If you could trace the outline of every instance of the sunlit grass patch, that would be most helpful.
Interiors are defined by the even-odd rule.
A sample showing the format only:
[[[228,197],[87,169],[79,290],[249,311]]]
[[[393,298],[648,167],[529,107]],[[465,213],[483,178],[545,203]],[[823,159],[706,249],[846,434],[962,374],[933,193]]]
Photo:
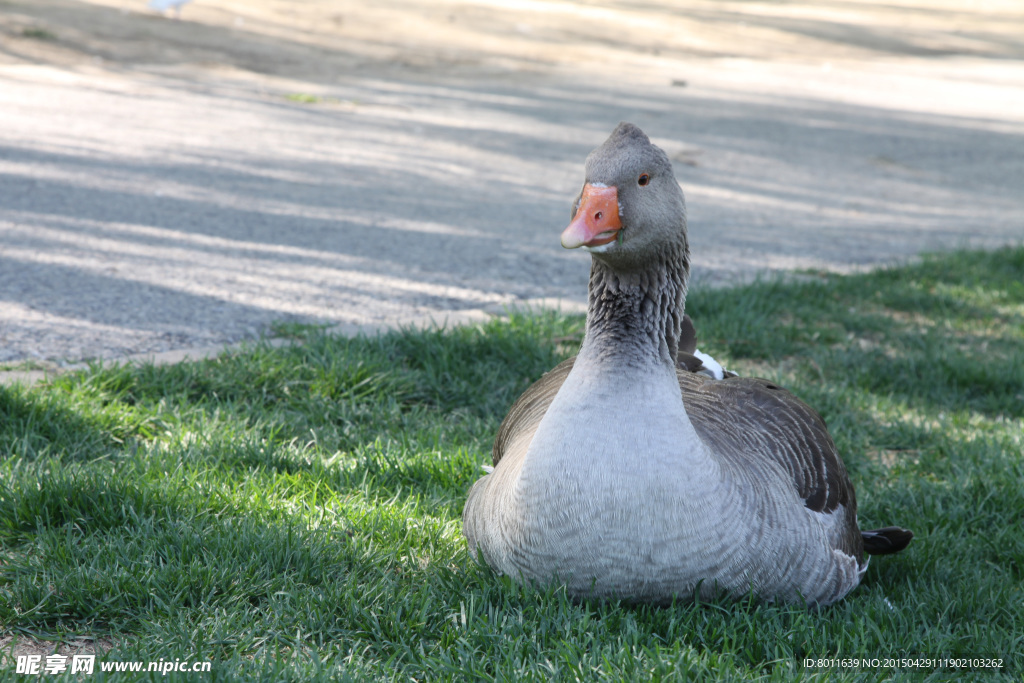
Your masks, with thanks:
[[[348,105],[353,106],[359,103],[354,100],[344,100],[334,97],[317,95],[309,93],[288,93],[283,95],[284,99],[294,103],[308,105]]]

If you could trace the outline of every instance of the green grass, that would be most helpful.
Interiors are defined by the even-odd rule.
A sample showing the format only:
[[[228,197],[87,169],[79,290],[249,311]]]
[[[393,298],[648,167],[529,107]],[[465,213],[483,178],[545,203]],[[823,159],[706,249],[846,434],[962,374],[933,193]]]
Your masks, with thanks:
[[[33,27],[24,27],[21,32],[22,36],[35,39],[51,41],[56,40],[57,36],[53,33],[43,28],[31,26]]]
[[[307,104],[311,105],[320,104],[342,104],[343,101],[335,97],[321,96],[308,93],[289,93],[284,95],[284,98],[289,101],[300,104]],[[355,101],[350,101],[349,104],[355,104]]]
[[[553,340],[582,335],[582,319],[541,314],[445,332],[403,332],[372,339],[334,339],[313,328],[289,327],[303,344],[283,349],[260,345],[213,360],[167,367],[95,367],[34,388],[0,387],[0,635],[65,642],[83,634],[114,641],[108,660],[213,660],[213,679],[492,680],[810,680],[819,674],[800,665],[804,656],[986,655],[1003,657],[1013,678],[1024,676],[1024,532],[1024,248],[993,252],[961,252],[860,276],[816,276],[692,293],[687,309],[697,323],[701,346],[733,369],[781,381],[824,414],[857,487],[862,525],[903,524],[917,533],[908,552],[874,559],[862,585],[839,604],[817,611],[747,602],[657,608],[571,602],[559,588],[522,588],[471,561],[461,535],[460,514],[467,489],[480,474],[497,426],[516,395],[565,354]],[[851,680],[888,678],[892,671],[849,671],[832,677]],[[929,680],[949,680],[950,671],[932,671]],[[0,677],[21,679],[8,662]]]

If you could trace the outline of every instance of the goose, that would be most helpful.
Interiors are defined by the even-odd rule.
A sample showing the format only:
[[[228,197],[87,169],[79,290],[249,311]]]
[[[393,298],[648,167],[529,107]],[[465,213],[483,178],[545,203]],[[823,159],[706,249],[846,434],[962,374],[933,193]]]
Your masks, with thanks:
[[[561,234],[561,246],[591,253],[586,332],[578,354],[545,374],[516,400],[497,432],[492,453],[493,466],[471,487],[463,513],[463,531],[471,555],[521,584],[563,584],[569,596],[658,604],[726,596],[822,606],[839,600],[860,583],[868,564],[865,554],[890,554],[905,549],[914,534],[897,526],[861,532],[858,527],[854,488],[821,416],[791,393],[769,381],[716,372],[694,353],[692,322],[684,314],[689,268],[685,202],[668,158],[637,126],[624,122],[585,161],[585,184],[574,202],[569,226]]]

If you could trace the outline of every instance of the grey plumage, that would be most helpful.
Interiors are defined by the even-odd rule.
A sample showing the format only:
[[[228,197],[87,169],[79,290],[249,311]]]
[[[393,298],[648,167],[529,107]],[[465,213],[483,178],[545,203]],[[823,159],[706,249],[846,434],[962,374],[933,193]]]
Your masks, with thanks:
[[[563,235],[563,244],[582,245],[593,254],[586,335],[579,355],[558,365],[524,392],[509,411],[493,443],[493,471],[472,486],[462,519],[471,552],[479,552],[490,566],[523,581],[564,581],[571,594],[660,603],[723,591],[738,597],[752,591],[764,598],[829,604],[856,587],[867,564],[863,553],[893,553],[906,546],[913,534],[895,527],[862,533],[857,527],[855,491],[824,423],[817,413],[786,390],[766,380],[730,376],[717,380],[703,375],[692,322],[683,314],[689,267],[684,203],[667,158],[637,127],[623,123],[587,160],[587,183],[573,205],[573,222]],[[622,227],[604,219],[614,195]]]

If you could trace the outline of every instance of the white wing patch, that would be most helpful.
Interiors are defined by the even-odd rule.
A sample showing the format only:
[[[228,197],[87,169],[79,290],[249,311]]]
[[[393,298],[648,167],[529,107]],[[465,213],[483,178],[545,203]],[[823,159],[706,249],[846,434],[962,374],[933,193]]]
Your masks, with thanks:
[[[717,380],[724,379],[724,368],[714,358],[709,355],[703,353],[696,348],[693,355],[700,359],[704,367],[702,372]]]

